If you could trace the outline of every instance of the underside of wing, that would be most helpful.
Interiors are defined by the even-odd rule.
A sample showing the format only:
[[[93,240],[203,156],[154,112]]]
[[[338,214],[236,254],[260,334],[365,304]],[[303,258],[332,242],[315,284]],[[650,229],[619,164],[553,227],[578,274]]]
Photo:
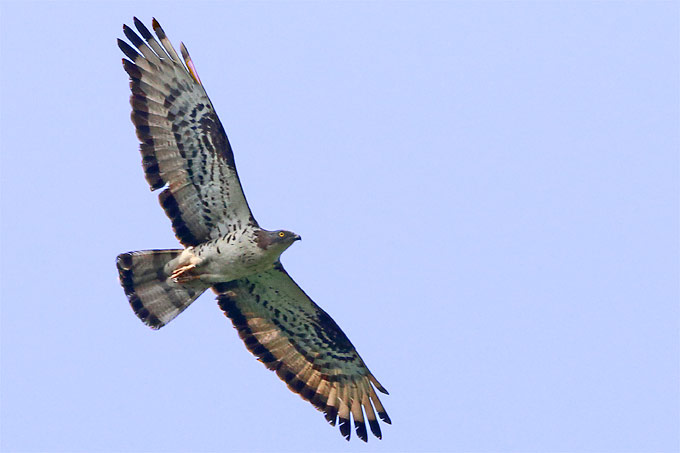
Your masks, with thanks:
[[[215,285],[214,290],[218,295],[219,305],[231,320],[248,349],[268,368],[275,371],[293,392],[297,393],[325,414],[327,420],[333,425],[338,422],[341,433],[348,441],[350,437],[350,418],[354,420],[355,429],[358,437],[367,442],[366,419],[374,436],[381,438],[381,431],[376,415],[386,423],[391,422],[374,389],[388,393],[368,369],[352,344],[336,323],[301,290],[278,263],[274,269],[236,281]]]
[[[177,237],[184,246],[195,245],[224,235],[233,230],[256,224],[245,199],[236,170],[233,154],[225,131],[199,79],[185,46],[181,45],[182,61],[155,18],[152,23],[157,38],[135,17],[134,24],[142,38],[129,27],[124,26],[124,33],[135,48],[119,39],[118,46],[129,59],[123,59],[124,68],[130,77],[132,116],[141,145],[142,162],[146,178],[152,190],[165,188],[158,197],[171,222]]]

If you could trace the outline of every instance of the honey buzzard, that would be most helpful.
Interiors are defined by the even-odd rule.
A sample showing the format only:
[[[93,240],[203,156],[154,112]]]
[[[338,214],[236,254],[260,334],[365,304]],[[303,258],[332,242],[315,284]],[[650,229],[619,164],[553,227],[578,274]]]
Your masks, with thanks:
[[[247,348],[268,368],[274,371],[291,389],[324,413],[331,425],[338,423],[342,435],[349,440],[351,418],[358,437],[367,442],[366,419],[374,436],[382,438],[377,416],[387,423],[391,422],[375,391],[387,392],[369,370],[346,335],[327,313],[314,303],[286,272],[280,262],[280,254],[301,237],[287,230],[268,231],[259,227],[248,206],[237,173],[232,150],[224,129],[206,93],[185,46],[180,44],[181,59],[157,21],[153,20],[154,35],[135,17],[134,23],[139,35],[128,26],[122,28],[134,48],[119,38],[118,44],[125,56],[123,67],[130,77],[132,117],[141,146],[143,169],[151,190],[161,189],[159,200],[183,249],[127,252],[116,257],[120,282],[136,315],[151,328],[159,329],[176,317],[210,287],[216,293],[219,306],[230,319]]]

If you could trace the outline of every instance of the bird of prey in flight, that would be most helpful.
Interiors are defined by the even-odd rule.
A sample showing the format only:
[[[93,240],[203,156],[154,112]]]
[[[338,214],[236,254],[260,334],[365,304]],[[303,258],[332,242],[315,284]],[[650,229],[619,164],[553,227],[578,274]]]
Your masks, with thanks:
[[[332,426],[338,423],[341,434],[349,441],[351,418],[358,437],[367,442],[366,420],[375,437],[382,438],[378,418],[387,423],[392,423],[375,391],[388,393],[369,370],[351,342],[330,316],[310,299],[283,268],[279,256],[301,236],[286,230],[266,230],[260,227],[252,214],[242,190],[228,138],[184,45],[180,45],[181,59],[157,21],[153,20],[154,35],[135,17],[137,33],[125,25],[122,30],[132,46],[119,38],[118,45],[127,58],[121,61],[130,78],[132,118],[139,139],[144,173],[151,190],[160,190],[159,201],[171,221],[175,235],[184,248],[171,250],[151,250],[123,253],[116,258],[120,281],[134,313],[154,330],[165,326],[210,287],[216,293],[219,306],[230,319],[247,348],[269,369],[275,371],[288,387],[323,413]]]

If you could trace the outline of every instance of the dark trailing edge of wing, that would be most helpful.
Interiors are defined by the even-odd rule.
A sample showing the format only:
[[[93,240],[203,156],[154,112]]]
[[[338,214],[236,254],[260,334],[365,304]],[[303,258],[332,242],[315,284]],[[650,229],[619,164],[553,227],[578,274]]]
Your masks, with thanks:
[[[163,187],[166,183],[161,176],[157,160],[155,154],[153,137],[150,132],[148,107],[146,97],[143,91],[139,87],[142,75],[140,70],[134,63],[135,58],[143,58],[135,50],[119,38],[118,43],[120,48],[133,62],[123,59],[123,65],[125,70],[131,78],[131,89],[133,93],[130,100],[132,107],[131,119],[136,129],[137,136],[141,142],[140,149],[142,156],[142,163],[146,179],[150,186],[151,190],[156,190]]]
[[[137,135],[141,143],[140,149],[145,177],[152,190],[156,190],[165,186],[167,182],[162,178],[156,155],[154,140],[149,123],[149,109],[146,91],[153,90],[142,81],[142,72],[135,62],[144,57],[125,42],[118,38],[118,46],[131,61],[123,59],[123,65],[131,80],[132,95],[130,101],[132,108],[131,119],[135,127]],[[161,205],[171,221],[173,229],[180,242],[187,246],[193,246],[202,242],[194,236],[191,230],[183,220],[177,201],[170,190],[166,189],[159,194],[159,200]],[[138,48],[145,45],[141,38],[130,28],[124,24],[123,30],[126,37]],[[137,18],[133,18],[137,27],[145,38],[153,39],[150,33]],[[168,118],[157,118],[157,120],[173,120],[172,115],[168,112]],[[233,155],[230,162],[233,166]]]
[[[350,440],[351,434],[351,427],[350,420],[345,418],[339,418],[339,428],[342,435],[345,439]]]
[[[222,217],[228,208],[227,203],[234,203],[235,208],[242,207],[237,220],[258,227],[243,194],[232,151],[227,135],[203,88],[183,63],[157,21],[153,19],[153,27],[159,40],[155,39],[150,30],[135,16],[134,24],[139,34],[127,25],[122,26],[124,34],[131,44],[119,39],[117,44],[127,59],[123,59],[123,65],[130,78],[132,117],[141,146],[142,164],[146,180],[153,191],[168,186],[158,199],[169,217],[176,235],[183,245],[192,246],[224,234],[227,228],[226,221],[236,223],[235,219]],[[207,179],[220,178],[224,185],[221,191],[212,188],[204,191]],[[215,193],[224,193],[225,199],[215,198]],[[193,65],[187,53],[184,63]],[[218,162],[206,164],[206,156]],[[220,170],[223,166],[229,169],[229,173]]]
[[[148,119],[149,115],[145,97],[137,93],[132,95],[131,102],[133,109],[131,116],[132,121],[135,126],[138,138],[141,142],[140,149],[142,156],[142,165],[145,173],[145,177],[152,191],[163,187],[167,183],[161,176],[157,159],[156,159],[153,136],[150,132]],[[171,221],[173,229],[182,243],[191,246],[198,245],[201,241],[197,239],[182,218],[181,211],[171,191],[167,189],[159,194],[159,200],[161,205]],[[135,83],[139,81],[141,74],[137,66],[127,60],[123,60],[124,68],[131,78],[132,89],[135,93]]]
[[[235,286],[237,282],[215,284],[214,289],[218,294],[218,302],[219,306],[231,320],[239,335],[250,352],[269,369],[276,372],[280,379],[284,381],[291,390],[313,404],[318,410],[323,411],[330,424],[335,426],[335,418],[337,414],[337,408],[327,406],[325,400],[314,398],[317,394],[314,389],[306,387],[305,382],[298,380],[293,372],[288,370],[285,364],[272,355],[267,348],[257,340],[248,326],[247,321],[237,306],[234,299],[229,295],[231,289]],[[343,436],[349,440],[349,420],[341,420],[340,429]]]
[[[181,211],[175,198],[170,190],[167,189],[159,194],[159,201],[167,216],[171,219],[172,227],[176,235],[185,246],[194,246],[199,244],[202,242],[195,237],[182,217]]]
[[[357,406],[339,413],[336,400],[329,404],[327,389],[321,392],[318,381],[311,387],[296,374],[296,370],[288,366],[284,360],[274,355],[265,345],[260,342],[251,328],[247,318],[239,306],[236,293],[251,286],[246,278],[245,280],[216,284],[213,288],[218,295],[218,303],[220,307],[230,319],[250,352],[269,369],[275,371],[279,378],[285,382],[291,391],[298,394],[319,410],[323,412],[327,421],[333,426],[338,425],[341,433],[345,439],[350,440],[352,418],[357,436],[365,442],[368,438],[366,425],[361,406],[365,409],[371,431],[377,438],[382,439],[382,434],[367,394],[362,401],[360,394],[354,401]],[[339,352],[356,352],[350,341],[331,317],[317,306],[317,321],[322,327],[320,331],[313,325],[318,339],[327,344],[333,344],[332,349]],[[272,319],[273,325],[284,334],[286,340],[305,362],[311,364],[313,369],[323,372],[313,356],[296,343],[294,334],[287,331],[284,326]],[[323,379],[330,383],[336,383],[342,387],[350,384],[347,376],[329,375],[324,374]],[[392,422],[373,392],[373,403],[376,407],[378,417],[388,424]],[[369,373],[371,381],[380,392],[388,392]],[[277,263],[277,269],[285,274],[285,270]],[[283,354],[279,344],[277,354]],[[341,355],[333,359],[343,361]],[[326,352],[326,358],[332,353]],[[359,413],[358,417],[353,415]]]

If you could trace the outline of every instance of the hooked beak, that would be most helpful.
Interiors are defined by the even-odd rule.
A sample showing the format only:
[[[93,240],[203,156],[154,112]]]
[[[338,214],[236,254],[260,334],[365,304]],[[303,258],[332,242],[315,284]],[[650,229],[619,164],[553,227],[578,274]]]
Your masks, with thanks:
[[[294,241],[297,241],[302,239],[300,235],[296,234],[294,237]]]

